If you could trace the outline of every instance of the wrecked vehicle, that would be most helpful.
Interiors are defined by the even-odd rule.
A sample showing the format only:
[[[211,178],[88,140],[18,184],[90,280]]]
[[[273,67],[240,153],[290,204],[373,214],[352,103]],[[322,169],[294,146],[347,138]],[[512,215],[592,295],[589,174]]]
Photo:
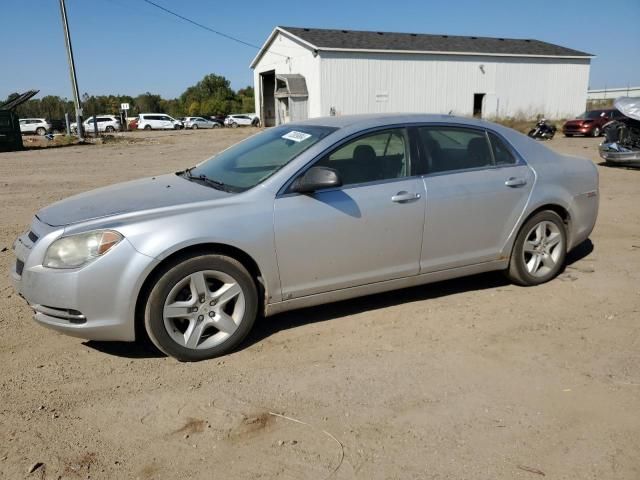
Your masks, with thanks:
[[[624,97],[619,97],[614,103],[615,107],[626,117],[607,123],[604,128],[606,140],[599,147],[601,157],[605,160],[607,164],[625,166],[640,167],[640,98]]]

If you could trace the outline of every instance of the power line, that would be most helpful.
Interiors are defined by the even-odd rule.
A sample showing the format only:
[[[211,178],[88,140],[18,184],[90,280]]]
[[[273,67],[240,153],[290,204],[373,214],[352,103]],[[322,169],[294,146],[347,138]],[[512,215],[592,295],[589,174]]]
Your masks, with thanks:
[[[244,45],[258,50],[262,50],[262,47],[256,45],[224,33],[211,28],[207,26],[188,18],[181,15],[158,4],[150,0],[142,0],[142,1],[159,9],[182,20],[192,24],[198,27],[220,36]],[[278,55],[286,58],[290,58],[288,56],[275,52],[271,51],[270,53]]]

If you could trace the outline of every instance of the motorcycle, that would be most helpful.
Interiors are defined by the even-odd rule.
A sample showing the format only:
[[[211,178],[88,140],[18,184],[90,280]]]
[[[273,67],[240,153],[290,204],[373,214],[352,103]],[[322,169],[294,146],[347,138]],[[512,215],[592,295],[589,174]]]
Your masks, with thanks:
[[[535,127],[528,132],[528,136],[532,138],[547,140],[551,140],[554,136],[556,132],[556,126],[547,122],[546,119],[543,118],[536,123]]]

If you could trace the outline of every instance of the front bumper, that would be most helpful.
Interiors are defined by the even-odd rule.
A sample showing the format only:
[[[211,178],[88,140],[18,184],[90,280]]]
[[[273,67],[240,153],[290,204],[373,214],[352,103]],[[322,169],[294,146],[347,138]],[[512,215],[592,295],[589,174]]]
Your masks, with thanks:
[[[593,128],[593,126],[564,126],[562,132],[563,130],[563,134],[576,135],[589,135]]]
[[[623,166],[627,166],[640,167],[640,150],[631,150],[616,144],[605,144],[600,145],[599,150],[599,154],[606,162]]]
[[[147,273],[157,264],[157,260],[140,253],[125,239],[104,255],[80,268],[72,269],[50,269],[42,266],[42,261],[49,245],[63,233],[63,229],[54,229],[35,219],[31,227],[31,232],[18,238],[14,245],[16,262],[10,273],[15,289],[28,303],[34,311],[34,319],[40,324],[66,334],[93,340],[135,341],[135,305],[138,292]]]

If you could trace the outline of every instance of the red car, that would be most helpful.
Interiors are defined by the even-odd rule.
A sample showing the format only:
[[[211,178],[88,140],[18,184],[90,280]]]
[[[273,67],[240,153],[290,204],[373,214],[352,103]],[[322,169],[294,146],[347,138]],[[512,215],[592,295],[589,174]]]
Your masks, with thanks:
[[[616,109],[603,109],[588,111],[579,116],[575,119],[569,120],[563,125],[562,130],[565,136],[570,137],[576,135],[580,135],[598,137],[603,133],[603,126],[608,122],[625,116]]]

